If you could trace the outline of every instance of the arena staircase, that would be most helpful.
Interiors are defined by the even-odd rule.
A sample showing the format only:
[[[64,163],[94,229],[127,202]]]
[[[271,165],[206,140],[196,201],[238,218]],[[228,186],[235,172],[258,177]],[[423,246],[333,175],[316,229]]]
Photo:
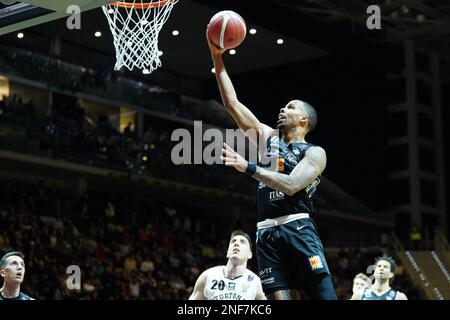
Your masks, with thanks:
[[[394,245],[401,263],[405,267],[405,271],[409,274],[411,278],[423,291],[427,299],[432,300],[450,300],[450,251],[441,249],[436,251],[405,251],[402,245],[396,236],[392,235]]]
[[[426,274],[429,281],[429,284],[432,288],[434,293],[439,300],[450,300],[450,279],[449,270],[448,266],[445,266],[443,262],[442,255],[434,251],[412,251],[411,253],[417,264],[423,271]]]

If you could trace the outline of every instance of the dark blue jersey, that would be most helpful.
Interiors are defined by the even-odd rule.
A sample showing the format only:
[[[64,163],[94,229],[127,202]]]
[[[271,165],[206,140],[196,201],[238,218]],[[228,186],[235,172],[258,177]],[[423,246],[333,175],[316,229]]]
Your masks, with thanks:
[[[13,298],[9,298],[3,297],[3,296],[0,292],[0,300],[33,300],[29,296],[21,292],[20,292],[18,296]]]
[[[316,188],[320,181],[319,176],[312,184],[294,194],[293,196],[288,196],[281,192],[272,189],[261,182],[257,185],[257,205],[258,221],[262,221],[268,218],[272,219],[278,217],[291,214],[302,213],[313,213],[313,205],[312,198],[315,192]],[[284,174],[290,174],[295,167],[303,158],[307,150],[314,145],[309,143],[292,143],[288,145],[281,139],[277,136],[270,136],[267,140],[264,152],[264,161],[260,162],[258,166],[265,167],[271,166],[269,164],[263,165],[268,162],[266,158],[271,158],[277,162],[276,168],[277,172]],[[277,160],[272,158],[277,156]]]
[[[378,295],[374,293],[371,287],[369,287],[365,289],[362,295],[361,300],[395,300],[397,293],[397,291],[391,288],[390,290],[385,293],[381,295]]]

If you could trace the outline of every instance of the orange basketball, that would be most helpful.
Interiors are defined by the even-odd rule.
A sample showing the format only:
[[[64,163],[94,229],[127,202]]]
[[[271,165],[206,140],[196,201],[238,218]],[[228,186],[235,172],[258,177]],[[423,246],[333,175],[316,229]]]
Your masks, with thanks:
[[[224,49],[229,49],[234,48],[241,44],[245,38],[246,34],[246,25],[244,19],[238,14],[232,11],[226,10],[217,13],[210,19],[208,30],[208,34],[211,40],[215,45]]]

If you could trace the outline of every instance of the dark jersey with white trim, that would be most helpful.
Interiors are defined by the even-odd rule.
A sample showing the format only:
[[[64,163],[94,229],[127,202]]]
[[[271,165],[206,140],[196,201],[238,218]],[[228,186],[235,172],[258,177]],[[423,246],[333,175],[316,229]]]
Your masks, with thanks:
[[[381,295],[378,295],[374,293],[371,287],[365,289],[362,295],[361,300],[395,300],[397,293],[397,291],[391,288],[390,290],[385,293]]]
[[[312,198],[320,181],[318,176],[313,183],[291,196],[286,195],[269,187],[260,181],[257,187],[257,205],[258,221],[262,221],[269,218],[271,219],[286,215],[300,213],[307,213],[311,214],[313,211],[313,205]],[[280,173],[285,174],[290,174],[295,167],[303,158],[307,150],[314,145],[309,143],[292,143],[288,145],[277,136],[270,136],[267,140],[264,152],[263,161],[260,161],[258,165],[269,170],[275,170]],[[271,161],[269,164],[269,158]]]
[[[13,298],[8,298],[4,297],[0,292],[0,300],[12,300],[10,301],[17,300],[33,300],[29,296],[21,292],[20,292],[18,296]]]

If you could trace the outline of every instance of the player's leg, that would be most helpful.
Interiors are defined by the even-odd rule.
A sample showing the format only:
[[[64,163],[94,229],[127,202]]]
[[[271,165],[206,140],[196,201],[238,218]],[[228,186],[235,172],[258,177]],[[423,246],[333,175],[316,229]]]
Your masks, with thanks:
[[[289,290],[288,282],[285,278],[281,263],[281,259],[279,253],[279,248],[277,242],[277,237],[276,227],[258,229],[256,239],[256,249],[259,274],[264,292],[269,300],[274,300],[291,299],[292,296]]]
[[[337,297],[335,291],[334,285],[330,274],[326,273],[321,273],[314,276],[304,281],[303,286],[303,290],[308,300],[337,300]]]
[[[317,234],[316,227],[314,221],[310,219],[300,219],[280,226],[280,232],[284,250],[283,257],[286,259],[283,261],[284,265],[288,269],[286,273],[290,280],[291,288],[297,288],[303,290],[306,299],[336,299],[336,296],[327,263],[325,259],[324,250],[323,246]],[[314,286],[318,286],[317,291],[313,291]]]

